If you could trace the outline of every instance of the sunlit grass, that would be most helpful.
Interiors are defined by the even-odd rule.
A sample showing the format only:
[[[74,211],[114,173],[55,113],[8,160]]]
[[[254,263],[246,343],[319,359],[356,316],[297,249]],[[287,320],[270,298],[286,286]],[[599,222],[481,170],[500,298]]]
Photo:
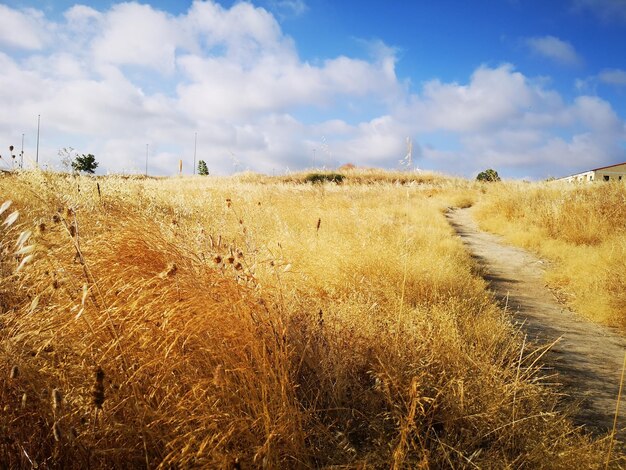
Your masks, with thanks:
[[[626,185],[618,183],[608,184],[577,185],[553,183],[547,184],[500,184],[489,191],[476,213],[482,227],[504,235],[513,242],[536,252],[555,262],[549,268],[547,280],[552,287],[556,288],[559,295],[579,313],[599,322],[626,327]]]
[[[12,467],[32,467],[31,462],[66,468],[143,466],[235,468],[396,467],[592,467],[602,461],[604,445],[580,435],[555,407],[556,395],[539,382],[530,349],[520,356],[521,340],[473,271],[472,261],[441,214],[448,204],[472,205],[479,192],[471,183],[435,175],[352,171],[342,184],[302,184],[298,174],[287,180],[247,174],[232,178],[174,178],[170,179],[74,178],[37,172],[0,178],[0,201],[11,199],[20,218],[2,229],[0,359],[7,373],[0,378],[0,402],[4,415],[0,460]],[[15,255],[17,239],[26,229],[34,232],[24,246],[33,246],[34,257],[17,272],[25,254]]]

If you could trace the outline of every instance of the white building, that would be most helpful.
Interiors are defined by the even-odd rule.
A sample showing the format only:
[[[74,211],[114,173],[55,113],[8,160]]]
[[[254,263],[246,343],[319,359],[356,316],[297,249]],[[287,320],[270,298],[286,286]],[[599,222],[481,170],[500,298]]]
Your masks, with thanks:
[[[626,162],[590,170],[580,173],[558,179],[558,181],[577,182],[600,181],[626,181]]]

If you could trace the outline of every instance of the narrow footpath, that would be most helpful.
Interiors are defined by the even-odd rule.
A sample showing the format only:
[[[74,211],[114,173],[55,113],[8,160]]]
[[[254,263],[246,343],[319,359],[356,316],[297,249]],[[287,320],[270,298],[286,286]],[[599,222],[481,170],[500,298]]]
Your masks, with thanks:
[[[545,263],[525,250],[507,245],[501,237],[483,232],[478,227],[471,215],[471,209],[452,209],[445,215],[483,271],[484,276],[499,301],[504,305],[532,342],[546,345],[558,340],[542,358],[547,374],[556,373],[556,380],[563,385],[562,392],[580,405],[580,411],[574,421],[596,436],[612,431],[624,355],[626,351],[626,339],[615,330],[588,321],[574,313],[558,302],[552,292],[546,287],[544,279]],[[623,443],[626,439],[626,400],[623,395],[620,407],[617,438]],[[626,385],[622,394],[626,395]]]

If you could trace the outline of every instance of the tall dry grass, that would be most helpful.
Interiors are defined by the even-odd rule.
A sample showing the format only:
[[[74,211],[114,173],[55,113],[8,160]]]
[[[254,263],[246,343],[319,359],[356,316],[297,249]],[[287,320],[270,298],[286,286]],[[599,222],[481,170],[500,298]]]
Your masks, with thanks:
[[[537,184],[505,183],[490,187],[476,212],[481,225],[488,230],[502,234],[516,244],[528,248],[553,261],[549,268],[547,281],[567,303],[580,313],[597,321],[626,329],[626,185],[619,183],[580,185],[562,184],[556,182]]]
[[[471,261],[442,216],[446,192],[458,199],[468,184],[442,179],[429,185],[388,183],[307,185],[238,178],[145,180],[73,178],[37,172],[0,178],[0,201],[11,199],[20,217],[11,225],[2,225],[0,358],[5,372],[0,376],[0,404],[3,410],[0,461],[11,468],[50,467],[64,468],[159,467],[267,468],[376,467],[413,468],[594,467],[603,461],[607,445],[578,433],[557,406],[557,396],[536,373],[536,351],[523,349],[523,343],[473,272]],[[32,246],[30,260],[17,250]]]

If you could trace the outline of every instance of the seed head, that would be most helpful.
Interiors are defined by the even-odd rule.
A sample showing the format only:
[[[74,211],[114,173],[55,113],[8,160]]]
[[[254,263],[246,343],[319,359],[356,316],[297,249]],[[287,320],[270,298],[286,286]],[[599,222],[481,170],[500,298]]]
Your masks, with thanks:
[[[54,214],[52,218],[53,222],[55,223],[59,223],[61,222],[61,218],[59,214]]]
[[[224,370],[222,365],[220,364],[215,368],[213,376],[213,384],[218,387],[220,387],[224,385]]]
[[[69,226],[68,229],[70,233],[71,237],[75,237],[76,233],[76,228],[74,224],[73,224]]]
[[[62,435],[60,427],[58,423],[59,422],[55,422],[53,426],[53,434],[55,441],[60,442]]]
[[[99,366],[95,372],[95,382],[92,391],[92,399],[93,403],[96,408],[101,409],[103,404],[105,400],[105,394],[103,381],[105,376],[104,371]]]
[[[220,255],[216,255],[213,259],[214,263],[219,264],[223,263],[222,262],[222,257]]]
[[[54,410],[60,409],[62,406],[63,397],[59,389],[55,388],[52,391],[52,405]]]
[[[175,275],[177,271],[177,265],[174,263],[169,263],[165,270],[159,274],[159,277],[163,279],[170,277]]]

